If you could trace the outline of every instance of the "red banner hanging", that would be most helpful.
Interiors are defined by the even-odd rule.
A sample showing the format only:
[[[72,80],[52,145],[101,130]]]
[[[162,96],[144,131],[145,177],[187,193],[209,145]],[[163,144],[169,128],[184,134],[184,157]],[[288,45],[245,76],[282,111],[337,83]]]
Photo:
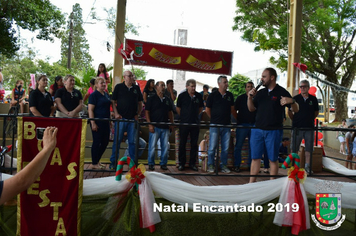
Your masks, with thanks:
[[[211,73],[218,74],[231,75],[232,59],[233,52],[191,48],[179,46],[173,46],[128,39],[126,39],[125,50],[121,46],[119,51],[123,56],[125,60],[125,65],[129,64],[145,66],[149,66],[196,72]]]
[[[78,119],[38,118],[34,117],[20,117],[18,121],[18,170],[21,169],[34,158],[42,147],[42,140],[38,140],[36,136],[36,128],[41,127],[54,126],[58,128],[57,139],[57,145],[49,159],[45,169],[38,180],[34,183],[25,191],[20,194],[18,198],[18,206],[17,235],[26,236],[51,235],[80,235],[81,207],[82,197],[84,156],[86,128],[86,121]]]

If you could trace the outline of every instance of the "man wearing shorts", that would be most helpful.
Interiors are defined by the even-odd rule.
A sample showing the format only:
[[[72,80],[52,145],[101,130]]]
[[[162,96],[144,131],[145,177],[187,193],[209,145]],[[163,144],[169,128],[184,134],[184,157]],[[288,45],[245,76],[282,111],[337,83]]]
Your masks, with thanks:
[[[292,127],[297,129],[292,129],[292,152],[297,153],[302,140],[304,137],[305,143],[305,169],[309,175],[310,171],[310,155],[313,151],[314,143],[314,119],[318,116],[319,112],[319,107],[317,98],[314,96],[309,94],[310,84],[308,80],[301,80],[299,88],[300,86],[301,93],[293,97],[299,106],[299,112],[294,114],[291,110],[288,110],[288,114],[292,121]],[[298,128],[308,128],[308,130],[301,130]],[[296,134],[293,133],[296,132]]]
[[[256,111],[256,120],[255,125],[256,129],[251,129],[251,144],[255,147],[251,149],[251,155],[252,161],[250,175],[258,175],[260,168],[261,158],[265,149],[270,162],[270,174],[275,176],[278,172],[278,164],[279,146],[282,139],[283,127],[283,121],[285,110],[285,106],[291,107],[293,112],[298,112],[299,107],[288,91],[283,88],[276,83],[277,74],[274,68],[267,68],[263,71],[261,79],[265,88],[258,91],[254,88],[250,90],[247,102],[248,108],[250,112]],[[250,183],[256,182],[256,177],[250,177]]]

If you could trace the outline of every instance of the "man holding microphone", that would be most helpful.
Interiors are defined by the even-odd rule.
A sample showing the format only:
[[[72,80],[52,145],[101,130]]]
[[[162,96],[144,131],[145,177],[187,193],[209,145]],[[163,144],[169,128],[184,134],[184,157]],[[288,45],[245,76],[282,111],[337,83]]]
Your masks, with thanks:
[[[271,172],[270,170],[271,175],[277,175],[278,171],[278,164],[279,146],[282,139],[283,131],[283,120],[285,112],[285,106],[291,107],[291,108],[294,113],[298,112],[299,107],[288,91],[276,83],[277,73],[275,69],[271,68],[266,68],[262,74],[262,83],[265,88],[257,92],[256,88],[250,90],[247,102],[248,108],[250,112],[256,111],[256,120],[255,125],[256,129],[251,129],[251,141],[254,145],[254,147],[251,151],[251,155],[252,161],[250,175],[256,175],[259,173],[261,158],[265,149],[270,162]],[[256,177],[250,177],[250,183],[256,182]],[[271,179],[275,179],[272,176]]]

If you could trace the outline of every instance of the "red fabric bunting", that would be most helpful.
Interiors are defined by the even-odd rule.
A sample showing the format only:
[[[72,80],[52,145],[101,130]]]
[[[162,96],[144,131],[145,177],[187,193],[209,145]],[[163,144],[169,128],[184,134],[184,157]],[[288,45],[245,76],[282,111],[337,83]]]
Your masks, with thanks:
[[[293,216],[293,223],[291,233],[294,235],[298,235],[300,231],[306,230],[306,218],[305,211],[304,200],[301,191],[299,183],[296,183],[295,188],[295,201],[299,206],[299,211],[295,212]]]

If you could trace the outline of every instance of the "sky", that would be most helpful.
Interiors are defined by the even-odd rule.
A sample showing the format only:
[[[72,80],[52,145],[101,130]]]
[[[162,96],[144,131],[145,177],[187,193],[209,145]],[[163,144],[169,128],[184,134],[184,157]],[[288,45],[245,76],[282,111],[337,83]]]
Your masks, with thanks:
[[[254,45],[246,42],[241,39],[241,32],[232,31],[233,21],[236,9],[235,0],[227,0],[221,1],[209,0],[127,0],[126,15],[126,19],[136,26],[141,26],[138,30],[139,36],[128,34],[124,35],[128,38],[164,44],[173,44],[174,38],[174,30],[180,27],[188,30],[188,36],[187,45],[188,47],[227,51],[233,51],[233,58],[232,75],[238,73],[243,74],[250,71],[260,69],[269,66],[269,58],[274,54],[267,52],[253,52]],[[114,36],[108,31],[104,22],[96,22],[95,24],[85,23],[84,27],[90,48],[90,53],[94,60],[93,65],[96,69],[101,62],[106,64],[113,63],[114,53],[116,49],[108,52],[106,45],[108,41],[114,47]],[[88,14],[93,6],[99,17],[105,18],[105,11],[102,9],[113,7],[116,9],[117,1],[111,0],[82,0],[74,1],[50,0],[52,4],[58,7],[68,16],[71,11],[74,4],[79,3],[83,10],[83,22],[93,22]],[[37,57],[42,59],[49,58],[51,62],[60,60],[60,40],[56,39],[54,43],[37,39],[33,40],[34,34],[27,32],[21,32],[22,37],[26,37],[31,44],[38,52]],[[148,72],[147,79],[153,78],[157,80],[166,80],[172,78],[172,70],[149,67],[141,67]],[[215,85],[218,75],[212,74],[187,72],[186,79],[193,78],[201,82]]]

